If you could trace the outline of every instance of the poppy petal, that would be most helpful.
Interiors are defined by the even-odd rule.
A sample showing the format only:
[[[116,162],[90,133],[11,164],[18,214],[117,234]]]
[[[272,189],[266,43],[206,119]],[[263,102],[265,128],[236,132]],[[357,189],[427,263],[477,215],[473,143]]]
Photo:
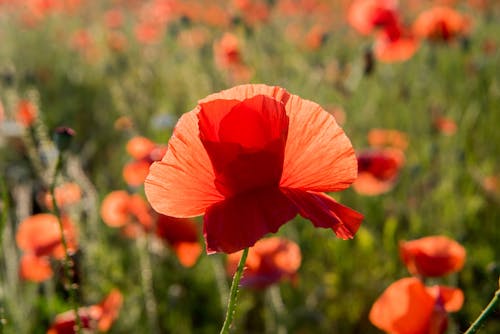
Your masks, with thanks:
[[[174,244],[173,249],[180,263],[185,267],[191,267],[195,264],[199,257],[202,251],[202,246],[197,242],[181,242]]]
[[[234,100],[216,100],[201,104],[201,110],[198,114],[201,140],[209,156],[215,171],[216,177],[215,183],[220,192],[228,197],[252,189],[277,185],[280,179],[283,167],[283,155],[288,128],[288,117],[283,103],[272,98],[262,95],[258,95],[244,101],[234,104]]]
[[[444,307],[447,312],[455,312],[460,310],[463,304],[464,300],[464,295],[461,289],[451,287],[436,285],[437,286],[427,287],[427,291],[435,297],[438,301],[442,302]]]
[[[294,189],[282,189],[288,198],[298,207],[300,215],[310,220],[316,227],[331,228],[340,239],[349,239],[353,237],[359,228],[363,219],[363,215],[337,202],[330,197],[323,193],[308,192]]]
[[[44,281],[48,279],[52,276],[53,272],[50,263],[49,258],[45,256],[41,257],[31,254],[26,254],[21,257],[19,273],[22,279],[36,282],[40,282]]]
[[[267,188],[244,193],[230,198],[222,202],[215,204],[208,209],[204,217],[204,235],[208,253],[223,252],[228,253],[232,253],[251,246],[264,235],[268,233],[273,233],[277,231],[281,225],[292,219],[297,213],[297,209],[293,204],[279,189],[273,188]]]
[[[336,122],[333,116],[324,110],[317,104],[292,94],[286,105],[287,113],[289,117],[289,127],[284,159],[283,172],[280,183],[281,187],[323,192],[328,191],[337,191],[345,189],[355,180],[357,173],[357,160],[351,142]]]
[[[215,177],[210,160],[199,138],[197,109],[185,114],[181,117],[169,142],[168,149],[162,161],[153,163],[150,168],[150,172],[145,182],[145,192],[149,202],[156,211],[163,214],[178,217],[191,217],[201,215],[211,205],[224,199],[215,187],[214,182]]]
[[[418,278],[403,278],[391,284],[375,302],[370,310],[369,317],[370,321],[377,327],[389,333],[412,334],[420,334],[427,333],[431,316],[434,310],[435,300],[426,290],[424,286]]]

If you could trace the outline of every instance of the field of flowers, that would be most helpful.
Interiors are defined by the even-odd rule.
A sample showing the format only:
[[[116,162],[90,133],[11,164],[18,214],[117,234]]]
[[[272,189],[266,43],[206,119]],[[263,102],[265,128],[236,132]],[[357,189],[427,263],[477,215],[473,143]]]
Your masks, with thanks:
[[[424,334],[465,333],[500,287],[500,2],[494,0],[29,0],[0,0],[0,333],[217,333],[222,328],[228,308],[236,307],[229,333],[371,333]],[[480,333],[500,333],[499,304],[480,327]],[[233,275],[238,276],[241,257],[247,256],[235,305],[229,302]]]

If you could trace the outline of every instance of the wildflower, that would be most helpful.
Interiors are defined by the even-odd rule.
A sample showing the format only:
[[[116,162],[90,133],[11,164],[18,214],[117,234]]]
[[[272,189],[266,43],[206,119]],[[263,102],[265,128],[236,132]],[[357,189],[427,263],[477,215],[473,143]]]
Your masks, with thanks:
[[[64,258],[65,254],[63,245],[61,239],[61,233],[57,217],[51,214],[36,214],[25,219],[20,223],[16,235],[16,242],[18,246],[24,253],[21,259],[20,268],[20,277],[23,279],[39,282],[43,281],[51,277],[53,273],[50,264],[50,257],[60,260]],[[67,217],[63,217],[62,220],[64,233],[69,253],[74,253],[77,247],[76,238],[76,232],[71,221]]]
[[[418,16],[413,25],[413,31],[416,36],[435,41],[449,41],[459,36],[465,35],[469,31],[470,25],[470,20],[458,12],[451,8],[442,6],[437,6],[423,12]]]
[[[111,227],[120,227],[125,232],[138,231],[133,227],[139,227],[139,230],[150,230],[153,225],[153,218],[151,214],[150,209],[146,201],[140,195],[130,195],[125,191],[113,191],[106,196],[103,201],[101,207],[101,217],[106,224]]]
[[[353,189],[360,194],[372,196],[382,194],[391,190],[394,186],[399,175],[399,172],[404,163],[404,155],[402,151],[397,149],[371,149],[359,152],[358,154],[358,177],[353,184]]]
[[[259,240],[250,250],[245,265],[244,273],[241,281],[241,285],[246,287],[259,288],[264,288],[272,284],[288,279],[294,281],[296,277],[297,271],[301,263],[301,254],[300,249],[296,243],[282,238],[274,237]],[[227,263],[227,270],[228,274],[233,275],[237,268],[239,260],[241,256],[241,252],[233,253],[228,256]]]
[[[397,1],[393,0],[356,0],[349,6],[347,19],[350,25],[361,34],[365,35],[369,35],[377,29],[389,26],[399,26],[399,14],[397,10]]]
[[[242,64],[242,59],[239,40],[234,34],[230,33],[225,33],[220,40],[217,41],[214,45],[214,55],[216,63],[218,67],[223,69],[228,68],[232,66]]]
[[[202,248],[198,240],[198,229],[194,221],[187,219],[176,218],[163,215],[159,215],[156,221],[156,235],[171,247],[182,265],[186,267],[190,267],[194,265],[202,252]]]
[[[127,151],[135,160],[128,163],[124,166],[122,173],[124,179],[128,185],[135,187],[142,185],[149,171],[149,167],[153,161],[161,160],[166,150],[164,146],[157,145],[150,140],[144,137],[136,136],[128,141],[126,148]]]
[[[99,304],[79,308],[78,313],[81,323],[83,329],[102,332],[107,332],[111,327],[113,323],[117,318],[123,301],[123,297],[120,291],[114,288]],[[76,323],[75,312],[71,310],[57,315],[47,333],[48,334],[73,334]]]
[[[81,200],[82,194],[80,186],[77,184],[72,182],[68,182],[56,187],[54,191],[57,204],[59,208],[63,208],[77,203]],[[43,194],[43,202],[46,207],[51,210],[53,209],[52,197],[49,191]]]
[[[369,131],[368,136],[368,141],[370,146],[375,148],[379,148],[390,147],[399,149],[404,150],[408,147],[408,140],[407,135],[403,132],[397,130],[385,129],[380,129],[376,128]]]
[[[21,125],[25,127],[30,127],[34,122],[38,116],[38,111],[36,107],[31,101],[27,100],[20,100],[17,105],[16,117],[16,121]]]
[[[456,133],[457,129],[457,125],[455,121],[453,119],[441,116],[437,116],[433,121],[433,124],[436,130],[437,130],[444,135],[449,136],[450,136]]]
[[[413,275],[420,275],[426,277],[435,277],[444,276],[462,269],[465,262],[466,252],[463,246],[455,241],[444,236],[430,236],[411,241],[404,241],[400,243],[400,255],[402,260]]]
[[[263,85],[242,85],[209,96],[201,101],[195,109],[181,117],[170,140],[167,152],[162,161],[153,163],[145,183],[146,196],[156,212],[175,217],[191,217],[204,214],[204,234],[208,253],[221,252],[232,253],[250,246],[267,233],[274,233],[285,223],[299,214],[308,219],[317,227],[332,228],[338,237],[345,239],[352,238],[361,224],[362,215],[328,197],[324,192],[345,190],[355,179],[357,170],[354,151],[349,140],[332,116],[315,103],[290,94],[282,88]]]
[[[385,27],[377,34],[373,48],[374,54],[379,61],[388,63],[405,61],[412,57],[420,45],[418,40],[403,27],[399,24],[393,24]]]
[[[458,289],[439,286],[427,287],[417,278],[412,277],[401,279],[391,284],[374,303],[370,311],[369,316],[370,321],[378,328],[388,333],[397,334],[441,334],[445,333],[448,323],[448,312],[454,312],[459,310],[463,303],[463,293]]]

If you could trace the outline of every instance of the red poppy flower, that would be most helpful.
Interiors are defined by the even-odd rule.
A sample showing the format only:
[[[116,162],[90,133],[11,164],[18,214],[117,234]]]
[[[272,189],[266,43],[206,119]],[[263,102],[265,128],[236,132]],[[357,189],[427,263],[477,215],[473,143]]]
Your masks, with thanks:
[[[135,187],[142,186],[147,175],[148,175],[150,166],[153,161],[161,160],[166,151],[165,147],[156,144],[150,140],[144,137],[137,136],[127,141],[126,149],[130,156],[132,156],[135,160],[128,163],[123,167],[122,175],[126,183],[130,186]]]
[[[270,285],[286,279],[295,280],[296,274],[301,262],[301,254],[300,249],[296,243],[282,238],[274,237],[259,240],[250,250],[245,265],[244,273],[241,282],[242,286],[257,288],[264,288]],[[241,255],[242,251],[230,254],[227,259],[227,270],[228,274],[233,275],[237,268]]]
[[[434,119],[433,124],[435,128],[436,129],[441,133],[447,136],[450,136],[456,133],[457,129],[457,125],[455,121],[453,119],[441,116],[439,116]]]
[[[388,63],[405,61],[412,57],[414,53],[418,50],[419,45],[419,41],[413,36],[403,27],[399,24],[385,26],[377,35],[374,46],[374,55],[379,61]]]
[[[453,240],[443,236],[431,236],[411,241],[404,241],[400,243],[400,255],[402,260],[413,275],[420,275],[426,277],[435,277],[444,276],[457,271],[461,270],[465,262],[466,252],[463,246]]]
[[[388,192],[393,188],[397,180],[400,170],[404,163],[404,156],[403,152],[397,149],[371,149],[363,151],[358,154],[358,177],[353,184],[353,189],[360,194],[372,196]]]
[[[375,148],[379,148],[390,147],[399,149],[404,150],[408,147],[408,140],[407,135],[403,132],[396,130],[384,129],[380,129],[376,128],[369,131],[368,136],[368,141],[370,146]]]
[[[236,65],[242,64],[242,59],[239,40],[234,34],[230,33],[225,33],[222,38],[214,43],[214,56],[216,63],[219,68],[225,69],[230,67]]]
[[[436,41],[448,41],[453,39],[458,36],[464,35],[468,33],[470,26],[470,20],[452,8],[437,6],[423,12],[418,16],[413,25],[413,31],[416,36]]]
[[[27,218],[20,223],[16,235],[16,242],[18,246],[24,253],[20,265],[20,277],[24,279],[39,282],[43,281],[51,277],[53,273],[50,264],[49,258],[62,259],[65,255],[61,239],[61,233],[57,217],[51,214],[37,214]],[[76,236],[76,232],[69,218],[63,216],[63,229],[69,252],[74,253],[77,247]]]
[[[106,224],[111,227],[118,227],[125,228],[130,225],[134,226],[139,224],[143,230],[150,230],[153,224],[153,218],[151,214],[150,209],[146,201],[138,195],[130,195],[125,191],[113,191],[106,196],[103,201],[101,207],[101,217]]]
[[[17,106],[16,119],[18,123],[25,127],[28,127],[32,125],[38,116],[38,111],[36,107],[31,101],[25,100],[20,100]]]
[[[191,220],[159,215],[159,216],[156,222],[156,235],[170,246],[177,256],[181,264],[186,267],[190,267],[194,265],[202,252],[202,248],[198,239],[198,229],[195,223]]]
[[[347,19],[350,25],[363,35],[368,35],[378,28],[381,28],[389,26],[399,26],[399,15],[397,11],[397,1],[393,0],[357,0],[352,3],[348,9]]]
[[[111,327],[118,316],[123,301],[123,297],[120,291],[114,288],[99,304],[79,308],[78,312],[81,322],[82,329],[103,332],[107,332]],[[57,315],[55,318],[53,323],[47,332],[47,334],[74,334],[75,332],[74,328],[76,324],[75,312],[72,310]]]
[[[442,334],[446,332],[448,319],[447,312],[451,312],[456,311],[460,308],[463,301],[463,295],[460,290],[446,287],[425,287],[423,283],[417,278],[403,278],[391,284],[375,302],[372,307],[369,316],[370,321],[378,328],[388,333],[399,334]]]
[[[56,187],[54,191],[55,193],[56,202],[59,208],[62,208],[78,203],[81,199],[82,194],[80,186],[77,184],[72,182],[68,182]],[[50,192],[46,192],[43,196],[43,202],[48,209],[52,210],[53,206],[52,199]]]
[[[308,219],[317,227],[332,228],[339,237],[345,239],[352,238],[361,224],[362,215],[338,203],[322,192],[339,191],[347,188],[355,180],[357,171],[354,151],[349,140],[332,116],[315,103],[290,94],[282,88],[263,85],[243,85],[211,95],[200,101],[195,109],[181,117],[170,140],[167,152],[162,161],[153,163],[145,183],[146,196],[155,210],[163,214],[176,217],[190,217],[204,214],[204,233],[208,253],[221,252],[231,253],[252,245],[265,234],[276,231],[285,223],[299,214]]]

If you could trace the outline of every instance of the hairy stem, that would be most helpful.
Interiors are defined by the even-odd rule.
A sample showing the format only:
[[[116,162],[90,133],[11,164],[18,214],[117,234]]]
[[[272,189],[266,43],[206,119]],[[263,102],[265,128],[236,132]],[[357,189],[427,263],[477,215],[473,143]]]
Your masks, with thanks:
[[[238,265],[237,270],[234,275],[230,291],[230,296],[229,296],[227,312],[223,326],[219,334],[228,334],[232,323],[235,311],[236,303],[239,290],[239,283],[242,276],[243,271],[248,253],[249,248],[245,248],[243,252]]]
[[[465,333],[466,334],[471,334],[475,333],[483,326],[485,322],[494,312],[497,308],[500,303],[500,287],[495,293],[489,304],[486,307],[479,316],[469,328]]]
[[[52,199],[53,212],[57,218],[61,235],[61,241],[64,250],[65,256],[63,260],[64,274],[64,278],[68,284],[65,287],[69,294],[70,302],[72,304],[75,316],[75,333],[81,334],[82,326],[80,317],[78,311],[78,305],[76,295],[78,287],[76,283],[73,280],[74,275],[72,275],[73,263],[69,253],[67,241],[65,236],[63,223],[60,210],[58,206],[55,194],[55,189],[57,177],[61,170],[63,165],[63,156],[62,152],[59,152],[58,158],[50,187],[50,192]]]

